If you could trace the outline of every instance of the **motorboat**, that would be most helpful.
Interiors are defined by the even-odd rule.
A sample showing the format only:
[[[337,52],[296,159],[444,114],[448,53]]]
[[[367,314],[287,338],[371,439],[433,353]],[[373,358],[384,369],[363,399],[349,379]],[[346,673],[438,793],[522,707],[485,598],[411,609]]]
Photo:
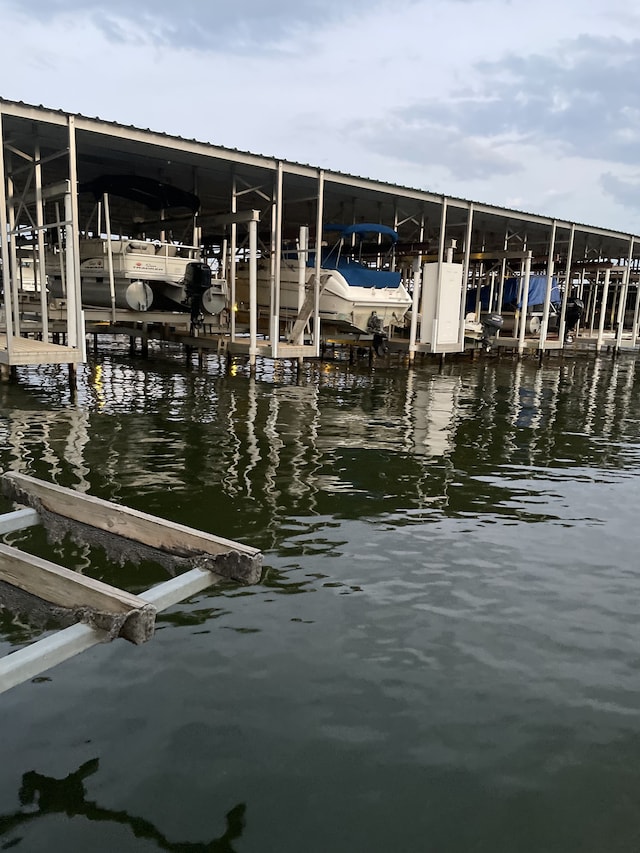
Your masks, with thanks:
[[[331,245],[324,245],[321,250],[319,290],[319,314],[324,330],[328,326],[340,330],[370,334],[386,334],[391,327],[401,327],[412,300],[402,281],[401,273],[393,268],[393,248],[398,239],[397,231],[383,225],[366,223],[352,225],[324,225],[324,235],[335,235]],[[281,317],[295,319],[299,314],[301,304],[300,281],[300,266],[304,264],[304,285],[307,296],[314,291],[316,279],[316,253],[311,251],[301,260],[298,250],[284,249],[280,259],[279,304]],[[271,298],[271,265],[269,256],[258,260],[257,293],[257,311],[269,311]],[[247,311],[249,306],[249,289],[248,268],[246,264],[238,264],[236,278],[236,298],[238,311]]]
[[[190,311],[194,314],[220,314],[227,302],[226,280],[214,277],[212,269],[204,262],[200,247],[171,241],[107,234],[80,238],[80,269],[82,302],[85,307],[112,307],[137,311],[157,310]],[[165,211],[176,207],[186,209],[195,215],[199,207],[199,197],[153,180],[134,176],[107,175],[79,187],[81,192],[92,192],[97,201],[108,195],[114,195],[142,205],[149,209]],[[49,288],[53,298],[64,299],[66,292],[62,254],[54,244],[49,250],[46,262]]]
[[[470,336],[476,326],[483,326],[483,338],[493,338],[497,332],[513,333],[518,324],[518,317],[523,313],[524,295],[524,280],[521,276],[505,279],[501,306],[498,312],[490,310],[497,294],[494,287],[486,285],[481,288],[467,291],[465,333]],[[534,337],[540,335],[544,313],[544,305],[547,293],[548,282],[546,275],[531,275],[529,281],[527,300],[525,333]],[[559,328],[563,293],[554,275],[550,284],[547,331],[556,333]],[[565,332],[567,343],[584,310],[584,305],[581,300],[570,294],[567,299],[565,313]]]

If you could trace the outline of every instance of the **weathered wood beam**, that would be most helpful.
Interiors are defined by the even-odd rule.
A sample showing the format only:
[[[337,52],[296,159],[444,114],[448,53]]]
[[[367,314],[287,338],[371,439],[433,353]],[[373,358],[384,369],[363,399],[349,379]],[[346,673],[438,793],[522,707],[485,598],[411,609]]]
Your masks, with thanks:
[[[0,659],[0,694],[27,681],[94,646],[109,639],[107,632],[85,624],[76,624],[32,644]],[[221,582],[223,578],[208,571],[197,569],[193,570],[150,589],[142,594],[143,599],[160,611],[164,610],[203,590]]]
[[[0,580],[54,606],[78,613],[78,617],[88,619],[101,627],[113,628],[115,633],[135,643],[145,642],[153,636],[156,608],[139,597],[38,557],[0,543]]]
[[[2,477],[2,491],[4,495],[39,512],[45,525],[48,521],[47,513],[78,523],[124,540],[121,549],[126,554],[127,543],[139,543],[154,550],[180,558],[191,566],[203,568],[244,583],[258,582],[261,571],[261,555],[258,549],[182,525],[136,510],[52,484],[15,472],[6,472]]]

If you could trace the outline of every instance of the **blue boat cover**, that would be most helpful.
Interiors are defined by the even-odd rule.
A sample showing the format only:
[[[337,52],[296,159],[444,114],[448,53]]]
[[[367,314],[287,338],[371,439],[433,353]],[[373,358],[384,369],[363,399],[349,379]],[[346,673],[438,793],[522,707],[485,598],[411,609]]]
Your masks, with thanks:
[[[543,306],[546,294],[547,276],[530,276],[528,298],[528,307]],[[505,280],[502,306],[502,310],[514,310],[516,306],[520,309],[522,308],[522,299],[518,300],[518,292],[521,282],[520,278],[514,277]],[[484,285],[480,291],[480,304],[481,310],[489,310],[490,285]],[[551,298],[551,303],[560,303],[562,298],[560,289],[555,275],[552,279]],[[467,292],[466,307],[467,312],[475,310],[477,295],[477,290],[472,290]],[[494,295],[497,295],[497,284],[494,288]]]
[[[389,237],[393,242],[397,242],[399,238],[398,233],[390,227],[381,224],[369,223],[359,223],[351,225],[331,224],[324,224],[323,231],[338,231],[341,237],[345,237],[354,234],[358,235],[371,234],[378,234]]]
[[[378,270],[367,266],[346,256],[340,256],[336,264],[335,252],[323,251],[321,265],[324,270],[338,270],[350,286],[373,288],[399,288],[401,281],[401,275],[400,271]],[[315,252],[310,252],[308,256],[307,267],[315,267]]]

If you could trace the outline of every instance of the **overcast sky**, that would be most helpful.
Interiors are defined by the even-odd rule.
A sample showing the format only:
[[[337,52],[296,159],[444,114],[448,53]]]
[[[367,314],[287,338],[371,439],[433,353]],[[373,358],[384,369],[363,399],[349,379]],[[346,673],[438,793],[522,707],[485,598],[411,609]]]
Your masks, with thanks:
[[[0,0],[3,49],[0,53],[0,96],[88,115],[427,190],[640,234],[640,3],[625,0],[405,0],[120,0]]]

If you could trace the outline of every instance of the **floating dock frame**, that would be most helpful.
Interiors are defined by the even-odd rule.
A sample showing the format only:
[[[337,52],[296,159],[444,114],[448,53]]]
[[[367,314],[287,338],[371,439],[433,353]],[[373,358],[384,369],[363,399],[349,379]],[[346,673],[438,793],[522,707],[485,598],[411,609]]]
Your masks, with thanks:
[[[42,523],[55,537],[70,533],[75,540],[101,545],[110,557],[117,559],[152,559],[178,575],[138,596],[85,576],[12,547],[0,544],[0,597],[23,610],[27,606],[56,618],[76,623],[0,659],[0,693],[28,680],[96,644],[112,640],[119,636],[139,645],[153,637],[156,613],[224,580],[232,580],[245,584],[257,583],[261,574],[261,554],[257,549],[138,511],[17,473],[2,474],[1,484],[4,495],[28,506],[0,516],[0,535]]]

